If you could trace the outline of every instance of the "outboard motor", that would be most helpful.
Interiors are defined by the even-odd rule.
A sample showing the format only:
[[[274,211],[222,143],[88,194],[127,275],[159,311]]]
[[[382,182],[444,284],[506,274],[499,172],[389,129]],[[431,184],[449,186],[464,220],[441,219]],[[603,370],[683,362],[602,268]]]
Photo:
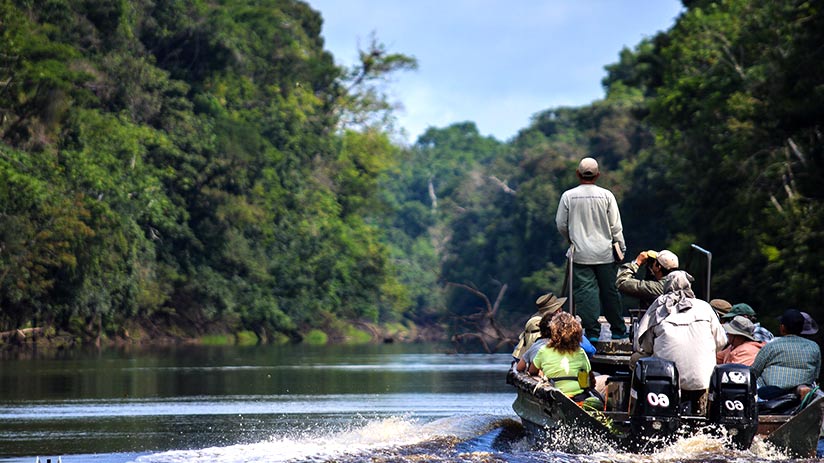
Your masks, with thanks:
[[[748,366],[740,364],[722,364],[715,367],[711,378],[709,394],[709,422],[727,430],[727,435],[731,436],[733,442],[740,450],[749,448],[758,427],[758,413],[756,401],[756,383]]]
[[[681,423],[680,417],[678,412],[680,403],[679,374],[674,362],[656,357],[640,358],[636,364],[631,383],[629,412],[630,418],[630,429],[634,436],[647,438],[652,437],[667,441],[674,436]]]

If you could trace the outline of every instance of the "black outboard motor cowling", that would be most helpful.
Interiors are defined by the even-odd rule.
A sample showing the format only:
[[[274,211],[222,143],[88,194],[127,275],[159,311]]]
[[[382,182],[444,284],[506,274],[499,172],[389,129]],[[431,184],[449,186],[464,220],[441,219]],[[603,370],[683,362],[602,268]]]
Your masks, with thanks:
[[[740,449],[749,448],[758,427],[758,411],[756,401],[756,383],[748,366],[741,364],[722,364],[715,367],[711,379],[709,395],[709,422],[725,429],[735,445]]]
[[[638,359],[634,372],[631,384],[629,413],[631,431],[635,437],[657,438],[666,441],[675,436],[675,432],[680,426],[679,406],[680,402],[679,375],[675,364],[668,360],[652,357]]]

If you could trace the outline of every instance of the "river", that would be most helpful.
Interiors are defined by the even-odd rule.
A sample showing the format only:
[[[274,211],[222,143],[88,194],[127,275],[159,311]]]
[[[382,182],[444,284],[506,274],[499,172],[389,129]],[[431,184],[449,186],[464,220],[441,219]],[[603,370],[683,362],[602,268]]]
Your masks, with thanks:
[[[83,463],[154,463],[347,462],[356,463],[479,462],[535,463],[708,461],[725,462],[785,460],[783,455],[757,443],[748,451],[729,451],[723,442],[707,437],[686,438],[653,455],[622,454],[606,448],[593,454],[567,454],[529,444],[511,407],[515,393],[504,381],[510,358],[505,354],[453,354],[449,346],[389,344],[362,346],[183,347],[135,351],[65,352],[55,356],[34,356],[0,360],[0,462]]]

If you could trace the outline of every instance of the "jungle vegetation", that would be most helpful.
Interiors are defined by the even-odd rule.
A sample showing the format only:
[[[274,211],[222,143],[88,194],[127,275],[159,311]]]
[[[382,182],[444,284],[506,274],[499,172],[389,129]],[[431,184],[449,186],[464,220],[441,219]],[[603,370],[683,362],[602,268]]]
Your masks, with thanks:
[[[308,335],[343,339],[369,327],[440,327],[455,333],[480,304],[474,289],[500,301],[502,319],[516,326],[531,313],[536,295],[563,287],[565,245],[553,225],[559,194],[576,184],[574,170],[579,158],[593,155],[602,165],[601,185],[611,189],[620,201],[630,260],[640,250],[669,248],[686,257],[693,242],[713,252],[713,296],[751,304],[766,323],[790,306],[816,314],[824,302],[824,189],[820,185],[824,161],[824,14],[819,3],[803,1],[690,0],[673,27],[626,49],[605,69],[604,98],[585,106],[547,108],[509,141],[481,135],[472,121],[430,129],[410,145],[399,142],[384,84],[391,73],[415,70],[416,58],[389,51],[374,37],[353,69],[339,67],[323,45],[321,15],[298,0],[151,1],[0,0],[0,331],[49,326],[88,339],[135,335],[195,337],[234,332],[253,333],[257,342],[299,341]]]

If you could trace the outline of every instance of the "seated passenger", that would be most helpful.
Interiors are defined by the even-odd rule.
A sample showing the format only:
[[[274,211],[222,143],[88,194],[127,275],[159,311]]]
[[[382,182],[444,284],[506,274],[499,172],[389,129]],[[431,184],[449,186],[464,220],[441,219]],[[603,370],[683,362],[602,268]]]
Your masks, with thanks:
[[[779,330],[781,336],[768,343],[760,350],[751,367],[753,375],[757,381],[759,399],[768,400],[791,392],[801,385],[812,385],[820,375],[821,361],[821,354],[819,346],[814,342],[799,336],[804,329],[805,319],[799,310],[789,309],[779,319],[780,323]]]
[[[755,340],[753,335],[755,328],[754,324],[747,318],[742,316],[737,316],[722,325],[727,335],[729,342],[728,346],[716,354],[716,360],[718,364],[736,363],[751,366],[760,349],[764,346],[765,342],[760,342]]]
[[[666,276],[664,294],[658,297],[649,308],[640,321],[634,344],[639,350],[631,358],[633,368],[637,358],[650,355],[674,362],[679,373],[679,382],[683,402],[690,402],[692,413],[703,414],[706,408],[707,391],[716,362],[716,355],[727,343],[727,337],[716,314],[708,303],[696,298],[691,288],[692,277],[685,271],[675,271]]]
[[[528,371],[530,365],[533,361],[539,350],[547,343],[551,336],[551,332],[550,325],[552,318],[561,313],[560,309],[555,311],[546,313],[541,319],[538,325],[540,336],[521,357],[516,364],[515,369],[520,372]],[[584,350],[588,357],[592,357],[596,352],[594,346],[584,337],[582,332],[582,338],[579,346]]]
[[[528,370],[539,350],[547,343],[551,336],[550,323],[557,312],[551,312],[545,314],[540,320],[538,326],[540,333],[540,337],[530,346],[517,362],[516,370],[522,372]]]
[[[515,359],[520,359],[522,356],[540,336],[539,324],[542,317],[546,314],[553,314],[558,312],[567,299],[566,297],[558,298],[551,292],[541,296],[535,301],[536,311],[528,320],[525,325],[524,329],[519,336],[519,340],[512,354]]]
[[[721,318],[725,315],[730,312],[732,305],[727,301],[723,299],[713,299],[708,302],[715,311],[719,318]]]
[[[759,323],[758,324],[756,313],[750,305],[745,303],[738,303],[731,306],[730,310],[724,315],[721,318],[722,323],[725,323],[736,316],[744,316],[753,322],[754,326],[753,336],[756,341],[763,342],[769,342],[774,338],[773,334]]]
[[[577,401],[587,400],[589,396],[583,397],[585,391],[583,383],[590,382],[591,365],[586,354],[580,345],[583,330],[581,325],[570,313],[562,312],[552,318],[550,322],[550,338],[546,345],[540,349],[529,368],[529,372],[534,375],[540,372],[557,388],[570,397]],[[583,374],[585,379],[579,382],[579,373]]]

